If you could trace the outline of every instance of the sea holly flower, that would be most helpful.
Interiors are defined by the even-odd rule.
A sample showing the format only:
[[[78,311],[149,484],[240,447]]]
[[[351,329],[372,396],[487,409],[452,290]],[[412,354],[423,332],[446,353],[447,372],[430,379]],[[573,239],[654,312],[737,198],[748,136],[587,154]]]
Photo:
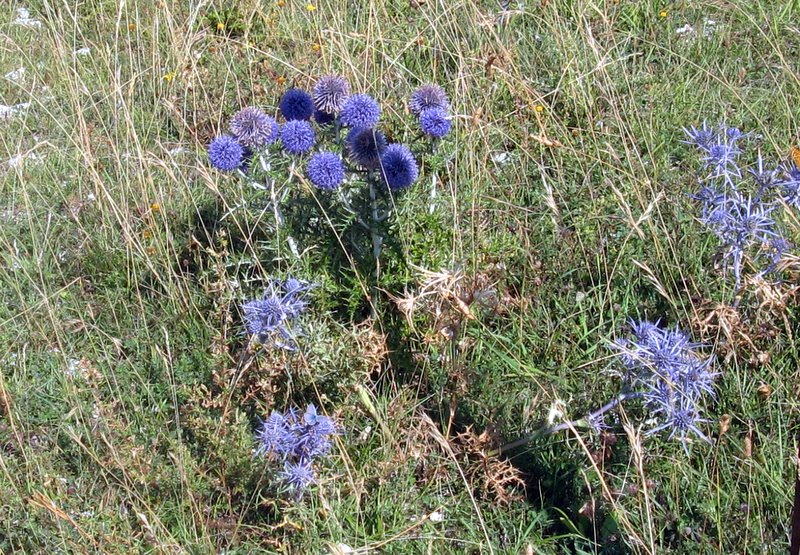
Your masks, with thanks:
[[[300,89],[292,88],[287,91],[282,97],[279,103],[279,109],[281,113],[287,121],[298,120],[309,120],[314,113],[315,107],[312,97],[306,92]]]
[[[284,149],[291,154],[301,154],[306,152],[313,147],[315,140],[315,134],[312,128],[308,122],[299,120],[293,120],[285,123],[280,130],[280,138]]]
[[[419,174],[418,168],[415,160],[411,152],[407,146],[399,144],[392,144],[387,147],[381,158],[381,170],[385,182],[391,190],[398,191],[406,188],[413,184],[416,180]]]
[[[629,339],[618,339],[612,345],[619,353],[627,372],[625,380],[627,391],[636,391],[657,423],[647,434],[654,434],[665,430],[669,431],[669,438],[678,437],[686,448],[688,437],[693,434],[706,441],[710,441],[698,426],[707,421],[701,415],[703,398],[714,396],[713,383],[717,374],[710,370],[714,359],[702,355],[699,351],[700,345],[692,342],[685,333],[677,329],[664,329],[655,324],[645,321],[631,321],[633,338]]]
[[[279,126],[275,120],[256,107],[248,107],[241,110],[234,115],[230,124],[230,129],[233,136],[244,146],[253,149],[260,148],[276,141],[279,133]]]
[[[319,152],[312,157],[307,166],[307,174],[312,183],[319,189],[329,191],[336,189],[343,182],[345,175],[345,171],[341,159],[338,155],[331,152]]]
[[[295,462],[290,461],[284,462],[284,469],[281,476],[289,488],[297,495],[301,495],[304,490],[315,481],[315,476],[311,461],[302,459]]]
[[[452,124],[451,118],[446,110],[442,108],[429,108],[422,111],[419,118],[421,128],[424,133],[435,138],[440,138],[448,134],[451,128]]]
[[[703,181],[703,187],[692,198],[701,202],[701,215],[699,220],[711,230],[720,240],[723,259],[734,275],[736,288],[740,287],[745,260],[749,258],[755,263],[766,261],[766,266],[759,271],[757,275],[762,276],[774,270],[783,253],[791,246],[782,236],[778,222],[772,215],[780,206],[775,197],[780,197],[788,204],[794,204],[797,199],[797,176],[779,167],[768,168],[760,154],[754,167],[748,171],[755,185],[755,195],[744,191],[743,172],[739,164],[741,152],[738,142],[747,136],[740,129],[723,125],[713,129],[704,122],[700,128],[691,127],[684,130],[687,135],[689,144],[694,144],[701,151],[703,168],[711,171]]]
[[[350,88],[349,84],[345,78],[339,75],[326,75],[321,78],[314,87],[312,96],[315,107],[320,111],[332,115],[338,113],[342,108],[345,102],[350,95]]]
[[[444,90],[438,85],[429,83],[423,85],[414,91],[411,96],[409,102],[409,110],[416,116],[420,116],[423,111],[433,108],[437,108],[449,111],[450,103],[448,97]]]
[[[296,409],[289,409],[285,413],[273,412],[262,424],[256,435],[256,456],[263,456],[270,460],[282,461],[283,465],[282,480],[299,496],[315,479],[313,464],[316,459],[327,454],[332,447],[331,439],[337,432],[337,426],[333,419],[319,413],[314,405],[310,403],[302,416]]]
[[[370,128],[376,125],[379,120],[381,111],[377,102],[370,96],[366,94],[357,94],[349,97],[344,103],[341,112],[341,120],[343,124],[351,127],[366,128]]]
[[[381,132],[371,128],[353,128],[348,133],[345,142],[348,155],[351,160],[360,166],[366,169],[377,169],[380,165],[380,157],[386,149],[387,144],[384,136]]]
[[[272,279],[261,298],[243,304],[244,317],[248,332],[256,338],[261,344],[271,344],[291,350],[295,349],[294,340],[296,334],[290,326],[293,320],[297,319],[308,307],[307,294],[313,286],[291,279],[283,283]]]

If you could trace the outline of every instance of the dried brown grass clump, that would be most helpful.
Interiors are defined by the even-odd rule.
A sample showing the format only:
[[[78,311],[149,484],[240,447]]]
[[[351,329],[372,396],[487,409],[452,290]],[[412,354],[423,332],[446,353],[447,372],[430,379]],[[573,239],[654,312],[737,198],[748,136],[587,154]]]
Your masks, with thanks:
[[[473,491],[479,492],[480,496],[500,505],[507,505],[520,499],[525,489],[525,484],[518,469],[511,464],[508,460],[488,455],[489,451],[497,445],[497,438],[491,429],[484,430],[481,434],[477,434],[470,426],[454,437],[453,442],[456,452],[462,461],[466,478],[472,486]]]
[[[490,271],[469,276],[459,269],[435,272],[419,267],[414,267],[418,274],[420,285],[413,291],[397,296],[389,294],[413,330],[421,320],[425,325],[425,341],[429,343],[440,343],[454,338],[461,329],[465,321],[475,320],[481,316],[488,316],[500,315],[516,303],[514,299],[499,292],[498,287],[501,278],[496,272]]]
[[[691,321],[692,328],[698,332],[699,336],[715,343],[717,352],[723,355],[726,361],[740,356],[751,364],[761,366],[769,361],[769,350],[775,339],[784,333],[793,341],[787,310],[795,301],[800,287],[784,283],[772,283],[757,277],[749,280],[747,284],[747,292],[752,295],[752,303],[741,303],[736,306],[723,303],[703,302],[695,311]]]

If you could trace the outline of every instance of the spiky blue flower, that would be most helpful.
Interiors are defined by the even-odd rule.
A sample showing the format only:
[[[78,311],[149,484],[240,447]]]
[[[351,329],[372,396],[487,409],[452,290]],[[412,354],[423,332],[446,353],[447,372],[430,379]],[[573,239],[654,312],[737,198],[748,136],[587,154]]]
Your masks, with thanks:
[[[293,120],[285,123],[280,130],[280,138],[284,149],[291,154],[301,154],[306,152],[313,147],[315,140],[315,134],[312,127],[308,122],[300,120]]]
[[[222,135],[215,138],[210,144],[208,148],[208,154],[210,163],[219,170],[225,172],[231,172],[237,170],[242,166],[245,155],[245,151],[241,144],[234,138],[228,135]]]
[[[684,133],[689,137],[689,141],[684,141],[706,150],[717,138],[717,132],[704,121],[699,129],[691,125],[689,128],[684,128]]]
[[[737,142],[747,136],[737,128],[721,125],[716,128],[711,127],[704,121],[700,129],[693,126],[683,130],[689,138],[688,144],[693,144],[701,150],[704,169],[710,170],[709,179],[721,178],[728,183],[742,176],[738,161],[741,151]]]
[[[312,117],[315,108],[312,97],[306,92],[300,89],[292,88],[287,91],[282,97],[279,103],[279,110],[287,121],[296,120],[308,120]]]
[[[686,448],[688,435],[693,434],[704,440],[709,441],[699,426],[706,421],[701,415],[703,398],[714,396],[713,384],[716,374],[710,370],[714,359],[702,355],[699,351],[701,345],[692,342],[685,333],[677,329],[664,329],[655,324],[645,321],[631,321],[633,338],[629,339],[618,339],[613,344],[627,369],[626,386],[629,391],[638,391],[652,417],[657,420],[657,425],[646,433],[652,434],[665,430],[669,431],[669,438],[678,437]]]
[[[425,110],[433,108],[439,108],[446,111],[449,110],[450,104],[448,97],[444,90],[439,85],[427,83],[423,85],[414,91],[411,96],[409,102],[409,109],[414,115],[418,116]]]
[[[786,203],[795,208],[800,208],[800,169],[790,162],[790,166],[783,169],[783,174],[776,184],[780,189],[782,198]]]
[[[291,279],[282,284],[276,280],[270,280],[262,298],[248,302],[243,305],[244,317],[248,332],[252,335],[261,343],[294,350],[297,331],[291,328],[291,323],[303,313],[308,305],[307,294],[313,286]]]
[[[269,417],[263,421],[261,428],[257,431],[257,444],[256,455],[273,456],[280,456],[282,459],[288,451],[293,447],[293,443],[287,433],[287,417],[281,413],[273,411]]]
[[[360,166],[366,169],[377,169],[380,165],[380,157],[386,149],[387,144],[384,136],[380,131],[370,128],[353,128],[348,133],[345,142],[348,155],[351,160]]]
[[[424,133],[435,138],[440,138],[448,134],[452,126],[452,122],[447,110],[440,108],[430,108],[422,111],[419,118],[421,128]]]
[[[330,417],[320,414],[312,403],[301,416],[296,409],[289,409],[284,413],[274,412],[262,424],[256,435],[256,456],[263,456],[271,460],[283,461],[284,471],[280,477],[299,495],[314,479],[313,462],[331,450],[331,437],[337,433],[336,423]]]
[[[285,462],[283,471],[281,473],[281,477],[289,488],[297,497],[301,496],[305,489],[315,481],[315,476],[311,461],[301,459],[295,462],[291,461]]]
[[[734,275],[737,289],[740,285],[745,262],[750,259],[755,266],[767,262],[757,275],[762,276],[776,269],[781,256],[790,246],[781,234],[778,223],[772,215],[780,206],[775,197],[780,195],[786,203],[793,204],[796,200],[797,183],[790,173],[779,167],[768,168],[760,154],[754,167],[749,170],[755,185],[755,194],[746,193],[742,169],[738,163],[741,152],[738,142],[747,136],[738,128],[721,125],[715,128],[704,123],[700,129],[693,127],[685,130],[690,144],[694,144],[701,152],[703,167],[710,171],[703,181],[703,187],[692,197],[701,202],[702,207],[700,221],[708,227],[720,240],[723,259]]]
[[[400,144],[392,144],[387,147],[381,158],[381,171],[385,182],[391,190],[395,191],[404,189],[412,185],[418,177],[419,173],[417,164],[411,152],[407,146]]]
[[[782,238],[777,229],[777,222],[770,216],[777,206],[762,202],[759,198],[741,193],[736,189],[732,189],[727,195],[720,192],[713,194],[706,192],[700,221],[706,225],[719,239],[722,247],[723,259],[728,260],[738,286],[740,282],[744,259],[749,252],[757,250],[755,255],[763,254],[768,247],[775,241]]]
[[[328,75],[320,78],[313,90],[313,100],[317,109],[325,113],[332,114],[339,113],[350,94],[350,88],[349,84],[345,78],[339,75]]]
[[[341,159],[338,155],[331,152],[318,152],[310,160],[307,167],[307,174],[312,183],[319,189],[330,191],[335,189],[343,182],[345,175],[345,171]]]
[[[232,135],[244,146],[253,149],[260,148],[276,141],[278,137],[279,127],[275,120],[256,107],[247,107],[236,113],[231,119],[230,128]]]
[[[379,120],[381,111],[377,102],[370,96],[366,94],[356,94],[348,98],[344,103],[341,112],[341,120],[343,124],[352,127],[370,128],[376,125]]]

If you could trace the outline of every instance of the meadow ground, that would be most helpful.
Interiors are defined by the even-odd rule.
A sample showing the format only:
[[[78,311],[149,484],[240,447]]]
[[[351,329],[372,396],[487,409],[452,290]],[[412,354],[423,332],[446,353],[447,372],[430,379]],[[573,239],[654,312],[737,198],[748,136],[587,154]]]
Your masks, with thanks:
[[[725,122],[748,132],[743,156],[785,162],[800,133],[800,1],[533,0],[525,2],[411,0],[378,2],[273,0],[203,1],[35,0],[4,6],[0,18],[0,412],[0,548],[4,553],[650,553],[786,553],[797,450],[798,380],[797,251],[790,251],[768,281],[747,280],[740,290],[720,264],[717,239],[697,221],[698,154],[684,141],[683,126]],[[299,209],[286,215],[298,223],[299,257],[261,210],[252,210],[247,185],[208,166],[206,146],[239,108],[253,103],[274,115],[281,93],[292,85],[310,89],[320,75],[337,72],[383,105],[382,128],[395,141],[416,140],[406,100],[419,84],[435,81],[451,95],[454,129],[422,163],[420,179],[396,204],[379,270],[342,229]],[[715,399],[708,398],[701,427],[711,440],[686,443],[655,433],[640,402],[615,410],[604,435],[571,428],[493,456],[493,450],[537,428],[545,419],[579,418],[620,392],[622,371],[611,341],[629,335],[631,317],[679,327],[716,356]],[[275,466],[254,455],[254,431],[270,412],[310,404],[336,419],[341,429],[313,484],[300,500],[275,489]],[[251,353],[242,319],[242,303],[259,295],[268,278],[292,275],[316,283],[297,352],[264,348]],[[787,206],[782,224],[791,243],[800,243],[798,212]],[[311,199],[301,170],[288,186]]]

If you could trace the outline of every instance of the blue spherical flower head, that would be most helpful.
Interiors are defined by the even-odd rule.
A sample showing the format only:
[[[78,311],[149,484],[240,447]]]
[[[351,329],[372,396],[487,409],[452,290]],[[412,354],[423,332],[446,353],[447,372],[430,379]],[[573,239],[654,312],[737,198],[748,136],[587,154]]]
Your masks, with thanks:
[[[417,178],[419,173],[417,164],[411,152],[407,146],[399,144],[393,144],[388,146],[381,158],[381,168],[384,179],[389,188],[394,191],[405,189],[411,185]]]
[[[234,138],[228,135],[223,135],[214,139],[210,144],[208,148],[208,154],[210,163],[220,171],[231,172],[241,167],[245,156],[245,151],[241,144]]]
[[[342,123],[351,127],[360,127],[367,128],[372,127],[377,124],[380,116],[380,108],[376,101],[370,96],[366,94],[357,94],[348,98],[345,102],[342,108],[341,119]]]
[[[319,189],[330,191],[335,189],[343,182],[345,175],[344,167],[341,158],[337,155],[331,152],[319,152],[312,157],[308,164],[307,170],[307,174],[312,183]]]
[[[280,138],[284,148],[288,152],[292,154],[301,154],[306,152],[311,149],[314,144],[315,139],[315,135],[313,130],[309,123],[305,121],[292,120],[287,122],[281,127],[280,134]]]
[[[230,128],[232,134],[238,141],[242,145],[249,148],[259,148],[275,142],[278,136],[279,126],[275,120],[256,107],[248,107],[241,110],[234,115],[231,121]]]
[[[371,128],[354,128],[349,131],[345,141],[348,155],[356,164],[366,169],[377,169],[380,165],[380,157],[386,149],[387,144],[384,136],[381,132]]]
[[[414,115],[419,116],[425,110],[432,108],[440,108],[445,110],[449,110],[450,103],[446,93],[440,86],[433,84],[424,84],[412,93],[409,103],[409,108]]]
[[[442,108],[430,108],[422,111],[419,118],[421,129],[428,135],[435,138],[440,138],[446,135],[450,130],[452,126],[452,121],[447,111]]]
[[[344,103],[349,96],[350,90],[349,84],[344,77],[337,75],[328,75],[320,78],[313,90],[313,97],[314,103],[317,109],[325,113],[332,114],[339,112],[342,108]]]
[[[288,90],[283,96],[279,103],[279,109],[284,117],[287,121],[296,120],[309,120],[312,116],[315,109],[312,97],[307,92],[294,88]]]

